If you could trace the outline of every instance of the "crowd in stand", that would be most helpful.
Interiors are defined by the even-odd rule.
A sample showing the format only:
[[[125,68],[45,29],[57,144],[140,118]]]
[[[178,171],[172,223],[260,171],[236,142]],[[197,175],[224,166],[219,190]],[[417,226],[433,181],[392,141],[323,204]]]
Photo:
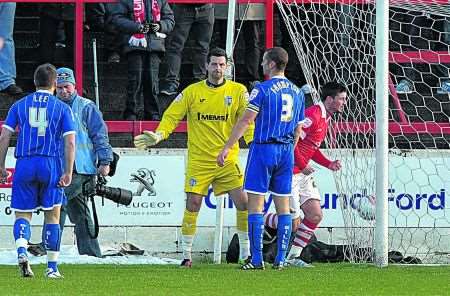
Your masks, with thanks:
[[[206,59],[211,45],[225,47],[225,39],[212,40],[215,17],[213,4],[179,4],[169,5],[167,0],[122,0],[117,3],[98,3],[86,4],[84,30],[105,31],[104,38],[106,54],[108,63],[118,63],[123,59],[127,59],[127,87],[126,106],[121,119],[130,120],[144,119],[149,120],[160,120],[163,111],[160,102],[160,96],[174,96],[179,90],[183,48],[189,38],[195,42],[192,59],[192,77],[195,82],[206,78]],[[49,62],[59,66],[74,67],[74,25],[75,13],[73,4],[40,4],[39,64]],[[13,27],[16,3],[1,3],[0,12],[6,16],[0,18],[9,26],[2,26],[1,36],[5,38],[5,50],[1,51],[0,63],[12,66],[6,70],[10,78],[3,80],[3,72],[0,81],[0,90],[11,95],[19,95],[24,91],[15,84],[16,71],[14,59]],[[245,46],[250,49],[246,57],[246,65],[252,81],[260,79],[259,71],[261,59],[261,44],[259,26],[245,25]],[[62,65],[54,58],[57,47],[65,47],[65,61]],[[143,118],[139,118],[138,107],[143,96],[144,113]],[[167,64],[166,74],[160,77],[160,62]]]
[[[206,78],[206,58],[210,47],[225,47],[225,20],[215,21],[215,8],[213,4],[168,4],[167,0],[121,0],[116,3],[96,3],[86,4],[85,30],[103,31],[107,63],[118,63],[123,59],[127,59],[127,71],[126,106],[120,119],[129,120],[159,120],[165,108],[161,97],[170,99],[179,92],[180,82],[180,71],[185,45],[188,38],[193,40],[194,48],[191,58],[193,66],[191,76],[195,82]],[[58,66],[67,66],[73,68],[74,20],[75,16],[73,4],[40,4],[39,63],[51,62]],[[24,91],[15,83],[16,71],[14,53],[13,28],[16,3],[0,3],[0,18],[2,22],[0,29],[0,46],[4,47],[0,52],[0,91],[12,95],[18,95]],[[244,74],[248,80],[245,84],[250,87],[257,81],[261,80],[260,68],[262,47],[261,32],[263,25],[262,20],[247,20],[237,27],[242,30],[243,43],[245,48],[245,69]],[[397,75],[397,93],[406,93],[410,91],[416,71],[409,66],[404,72],[393,67],[392,72]],[[440,29],[433,31],[443,38],[437,42],[429,41],[436,46],[428,50],[447,51],[450,44],[450,31],[449,18],[444,18]],[[435,65],[441,87],[439,92],[450,93],[450,84],[448,67]],[[288,71],[292,64],[287,69],[287,75],[295,82],[305,83],[297,63],[293,71]],[[65,47],[66,59],[65,64],[58,64],[55,60],[55,51],[56,47]],[[275,26],[281,28],[281,45],[289,51],[289,38],[282,26]],[[138,107],[143,103],[144,108],[143,116],[139,116]],[[166,71],[160,71],[160,63],[166,64]],[[412,23],[410,30],[417,28],[421,24]],[[420,22],[428,16],[414,18]],[[412,38],[407,44],[414,46]]]

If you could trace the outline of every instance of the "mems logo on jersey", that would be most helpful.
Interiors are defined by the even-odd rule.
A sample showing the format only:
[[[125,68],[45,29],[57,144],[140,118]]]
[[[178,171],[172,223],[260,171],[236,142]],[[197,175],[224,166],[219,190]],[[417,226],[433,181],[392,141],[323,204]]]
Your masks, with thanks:
[[[11,188],[12,186],[13,177],[15,169],[13,168],[8,168],[6,169],[8,174],[6,181],[6,183],[0,183],[0,188]]]
[[[229,117],[229,114],[223,114],[225,115],[219,114],[220,115],[214,114],[208,114],[197,112],[197,120],[200,121],[227,121]]]

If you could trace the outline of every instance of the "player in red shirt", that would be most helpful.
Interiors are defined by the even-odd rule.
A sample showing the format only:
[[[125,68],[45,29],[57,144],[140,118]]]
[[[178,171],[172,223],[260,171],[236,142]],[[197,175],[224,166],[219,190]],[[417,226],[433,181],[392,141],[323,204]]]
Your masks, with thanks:
[[[347,95],[347,91],[345,86],[339,83],[333,82],[328,82],[321,88],[321,102],[310,107],[305,110],[305,119],[303,122],[303,131],[294,152],[295,159],[294,174],[292,181],[292,195],[290,199],[290,205],[293,222],[292,229],[297,229],[294,238],[290,251],[287,257],[287,262],[292,265],[304,267],[309,265],[299,258],[303,249],[308,243],[315,230],[322,219],[322,210],[320,204],[320,193],[314,181],[313,176],[314,168],[309,165],[309,161],[312,160],[322,166],[334,171],[340,170],[341,165],[339,160],[330,161],[320,150],[320,146],[327,134],[328,124],[333,114],[342,112],[346,103]],[[277,218],[275,214],[269,213],[265,215],[265,223],[267,227],[276,228]],[[300,209],[304,214],[304,218],[300,222]]]
[[[307,163],[311,160],[333,171],[339,170],[341,165],[339,160],[330,161],[320,150],[320,146],[326,136],[328,128],[328,124],[333,114],[338,112],[342,112],[346,103],[347,95],[347,91],[345,86],[339,83],[333,82],[328,82],[321,88],[321,102],[306,109],[305,114],[306,118],[303,125],[303,134],[301,134],[301,139],[297,145],[294,152],[295,156],[294,174],[292,184],[292,196],[290,200],[290,206],[293,211],[292,217],[297,226],[300,218],[300,209],[304,212],[304,217],[297,229],[292,246],[287,258],[288,262],[293,265],[304,266],[304,262],[299,257],[303,249],[307,244],[318,225],[321,221],[323,216],[320,204],[320,193],[314,181],[313,176],[314,169]]]

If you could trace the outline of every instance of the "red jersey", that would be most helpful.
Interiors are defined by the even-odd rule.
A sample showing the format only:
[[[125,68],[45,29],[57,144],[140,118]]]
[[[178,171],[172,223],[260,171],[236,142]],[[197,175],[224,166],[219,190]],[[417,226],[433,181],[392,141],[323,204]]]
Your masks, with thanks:
[[[305,119],[303,122],[303,131],[300,136],[300,140],[295,148],[294,153],[295,160],[294,167],[294,174],[301,172],[308,164],[308,162],[312,159],[321,165],[327,167],[332,162],[324,156],[320,150],[320,146],[327,134],[328,124],[330,119],[322,102],[310,107],[305,110]]]

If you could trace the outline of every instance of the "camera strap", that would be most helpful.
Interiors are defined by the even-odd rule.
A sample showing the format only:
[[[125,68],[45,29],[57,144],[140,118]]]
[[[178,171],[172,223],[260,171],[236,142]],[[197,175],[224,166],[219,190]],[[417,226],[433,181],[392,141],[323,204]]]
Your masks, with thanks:
[[[92,212],[94,227],[94,231],[93,235],[88,225],[88,221],[85,223],[89,237],[92,239],[96,239],[98,237],[99,231],[99,227],[98,218],[95,205],[94,196],[91,196],[90,198],[91,202]]]

